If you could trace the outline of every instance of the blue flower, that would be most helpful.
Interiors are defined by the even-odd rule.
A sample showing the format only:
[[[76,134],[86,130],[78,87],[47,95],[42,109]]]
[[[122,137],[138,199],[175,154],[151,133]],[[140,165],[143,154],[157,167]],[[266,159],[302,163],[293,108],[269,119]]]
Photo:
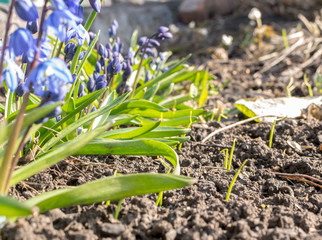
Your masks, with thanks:
[[[99,13],[101,9],[101,1],[99,0],[89,0],[90,4],[94,11],[97,11],[95,12]]]
[[[67,44],[69,42],[71,38],[75,38],[76,36],[78,43],[78,45],[81,46],[85,43],[85,39],[88,45],[90,41],[90,37],[88,33],[84,27],[80,24],[75,27],[70,28],[67,32],[67,36],[65,40],[65,44]]]
[[[72,76],[64,61],[58,58],[51,58],[39,64],[30,74],[27,78],[23,86],[24,91],[29,92],[29,86],[32,86],[36,95],[49,99],[53,101],[60,101],[64,99],[66,95],[67,91],[67,84],[73,82]]]
[[[53,31],[56,35],[61,41],[65,41],[65,40],[67,36],[67,29],[68,27],[72,27],[77,28],[77,21],[79,21],[79,18],[71,13],[70,11],[66,10],[56,10],[51,13],[51,15],[45,20],[44,24],[44,28],[46,32],[49,28],[53,30]]]
[[[9,49],[13,52],[15,56],[19,56],[27,52],[33,48],[33,43],[34,43],[32,35],[32,33],[28,30],[24,28],[18,28],[16,31],[11,34],[9,42]]]
[[[52,49],[50,43],[49,45],[50,40],[47,38],[43,38],[41,43],[40,52],[38,60],[39,62],[43,62],[48,56],[50,52]],[[22,58],[22,62],[25,63],[30,63],[33,61],[35,53],[37,50],[37,45],[36,47],[37,41],[36,37],[35,39],[34,37],[32,46],[29,50],[29,51],[23,53]]]
[[[38,13],[36,6],[33,4],[31,0],[17,0],[14,5],[15,7],[16,12],[19,17],[25,21],[36,21],[39,16]]]
[[[4,58],[6,59],[4,66],[4,69],[2,73],[2,78],[0,82],[5,81],[8,88],[13,92],[14,92],[18,85],[23,80],[24,76],[24,74],[22,70],[15,62],[11,57],[8,56]]]
[[[81,7],[79,3],[80,1],[78,0],[53,0],[51,1],[54,7],[58,10],[66,10],[68,11],[77,17],[78,17],[77,24],[79,24],[82,22],[83,18],[83,10],[82,5]]]

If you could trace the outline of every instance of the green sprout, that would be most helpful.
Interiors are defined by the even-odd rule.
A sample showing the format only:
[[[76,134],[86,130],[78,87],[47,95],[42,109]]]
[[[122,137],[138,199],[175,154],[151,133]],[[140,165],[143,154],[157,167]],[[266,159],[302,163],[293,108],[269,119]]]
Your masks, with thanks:
[[[313,97],[313,93],[312,88],[307,79],[307,74],[304,74],[304,79],[303,77],[304,83],[308,89],[309,96],[312,97]]]
[[[282,31],[283,40],[285,48],[288,49],[289,47],[289,43],[288,42],[286,29],[283,28]]]
[[[229,156],[229,161],[228,158],[228,149],[226,148],[220,151],[220,153],[223,152],[225,152],[225,156],[224,169],[229,172],[231,168],[232,160],[235,146],[236,142],[237,139],[234,139],[233,142],[233,144],[231,148]]]
[[[274,121],[271,128],[269,140],[269,144],[268,145],[270,149],[272,146],[274,132],[275,126],[278,120],[279,121],[280,121],[286,118],[287,117],[285,117],[278,119],[274,120]]]
[[[241,165],[236,173],[233,178],[230,184],[226,195],[226,199],[225,199],[228,203],[232,189],[235,182],[238,177],[238,176],[242,169],[245,164],[246,164],[247,160],[245,160],[242,165]]]

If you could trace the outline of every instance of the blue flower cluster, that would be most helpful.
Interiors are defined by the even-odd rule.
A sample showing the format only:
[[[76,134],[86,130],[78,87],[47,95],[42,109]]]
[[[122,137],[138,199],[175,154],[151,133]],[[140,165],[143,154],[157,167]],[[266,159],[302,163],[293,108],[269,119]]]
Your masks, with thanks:
[[[8,43],[4,46],[0,45],[4,59],[2,75],[0,81],[5,81],[7,88],[16,93],[16,97],[21,97],[27,92],[32,92],[42,98],[41,105],[64,100],[69,89],[68,85],[74,82],[76,78],[76,74],[71,74],[68,64],[73,60],[76,52],[79,47],[84,45],[88,46],[95,37],[95,33],[88,33],[81,23],[83,20],[83,11],[79,0],[45,0],[44,9],[40,17],[32,0],[16,0],[14,6],[17,14],[22,20],[26,21],[26,28],[17,28],[10,36]],[[104,88],[109,87],[114,90],[113,85],[116,78],[118,82],[116,89],[117,93],[123,93],[131,90],[131,85],[130,80],[133,70],[133,66],[137,54],[141,54],[142,59],[144,58],[157,56],[157,52],[156,48],[160,46],[159,40],[173,38],[167,27],[160,27],[157,32],[150,37],[141,37],[138,42],[139,47],[136,53],[130,47],[124,56],[123,51],[124,45],[116,34],[120,24],[114,19],[108,29],[109,39],[105,45],[99,43],[96,48],[98,56],[93,74],[88,77],[86,84],[81,82],[79,86],[78,97],[84,96],[87,92],[92,92]],[[50,51],[51,53],[49,34],[55,34],[60,41],[64,54],[64,60],[57,58],[49,58]],[[100,12],[101,6],[101,0],[88,0],[95,12]],[[59,107],[40,121],[43,121],[60,113],[61,109]],[[85,52],[80,52],[78,59],[80,60],[85,56]],[[16,59],[19,58],[24,65],[18,66]],[[152,77],[146,73],[146,79]],[[38,36],[34,37],[37,32]]]
[[[21,97],[26,92],[32,91],[37,95],[42,97],[42,105],[55,101],[63,101],[68,90],[68,84],[73,82],[73,78],[66,64],[63,60],[56,58],[48,58],[50,51],[49,40],[47,36],[49,32],[54,33],[60,41],[65,42],[66,45],[64,49],[65,59],[67,62],[73,59],[77,45],[69,40],[76,39],[78,45],[89,44],[90,40],[90,36],[81,23],[83,20],[83,9],[78,0],[50,0],[51,7],[47,6],[49,1],[45,0],[43,16],[50,12],[47,18],[40,18],[36,7],[31,0],[16,0],[14,4],[15,11],[20,18],[26,22],[26,28],[17,28],[11,35],[7,46],[0,46],[4,59],[0,82],[5,81],[7,88],[16,93],[16,97]],[[95,0],[90,2],[94,10],[100,12],[100,0]],[[22,64],[27,64],[24,70],[15,61],[20,56]],[[49,117],[54,114],[58,114],[60,108],[57,108]],[[85,52],[80,52],[79,60],[84,57]],[[39,36],[36,38],[33,37],[37,32]]]

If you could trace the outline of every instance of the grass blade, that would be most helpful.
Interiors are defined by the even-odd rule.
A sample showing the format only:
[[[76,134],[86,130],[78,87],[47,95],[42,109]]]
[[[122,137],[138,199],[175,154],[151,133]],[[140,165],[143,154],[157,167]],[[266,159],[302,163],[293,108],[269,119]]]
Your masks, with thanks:
[[[177,154],[172,148],[165,144],[158,141],[147,139],[125,140],[101,139],[94,139],[85,146],[73,154],[76,155],[104,155],[108,154],[117,155],[129,155],[159,156],[163,156],[171,163],[174,168],[174,174],[180,174],[180,168],[179,159]],[[126,146],[126,148],[123,147]]]
[[[54,208],[60,208],[73,205],[84,204],[90,204],[110,200],[117,200],[136,195],[141,195],[174,189],[177,188],[181,188],[193,184],[194,180],[187,177],[169,174],[131,174],[127,175],[115,176],[97,180],[71,189],[61,189],[49,192],[33,198],[25,202],[30,206],[37,206],[41,212],[47,211]]]

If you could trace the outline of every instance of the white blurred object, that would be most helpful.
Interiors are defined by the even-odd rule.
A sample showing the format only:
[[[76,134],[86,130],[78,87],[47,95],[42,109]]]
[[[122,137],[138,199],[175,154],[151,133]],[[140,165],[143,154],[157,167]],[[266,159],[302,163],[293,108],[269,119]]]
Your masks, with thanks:
[[[222,43],[227,46],[230,46],[231,45],[233,41],[233,37],[230,35],[223,34],[222,37]]]
[[[252,8],[248,15],[248,18],[252,20],[255,20],[260,19],[262,14],[261,14],[260,10],[256,8]]]

